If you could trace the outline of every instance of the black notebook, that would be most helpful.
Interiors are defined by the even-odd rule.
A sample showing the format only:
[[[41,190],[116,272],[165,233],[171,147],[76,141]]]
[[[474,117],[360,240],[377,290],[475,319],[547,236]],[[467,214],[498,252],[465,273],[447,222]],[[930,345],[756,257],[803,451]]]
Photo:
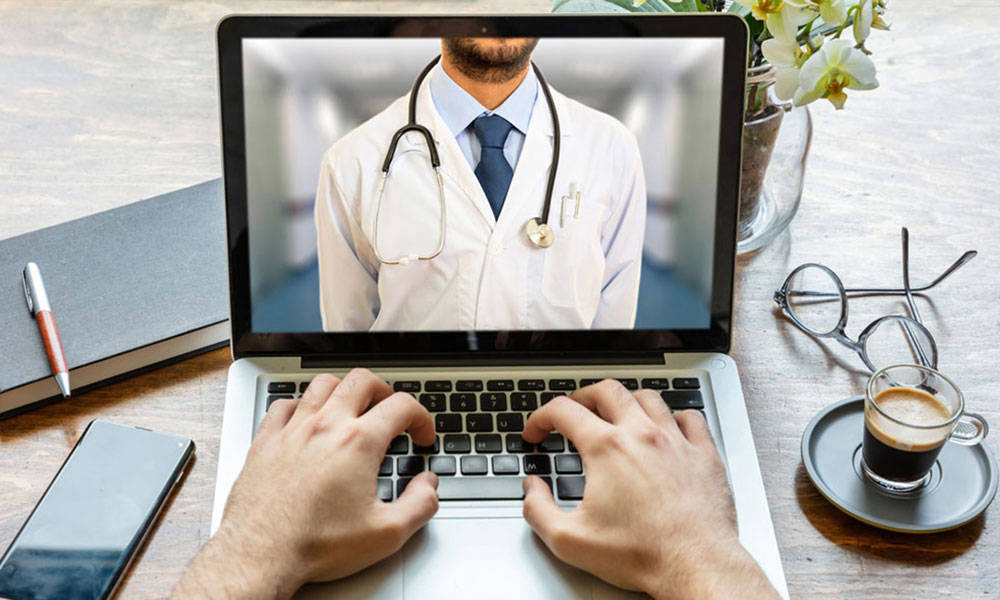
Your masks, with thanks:
[[[61,397],[49,367],[36,321],[27,309],[20,272],[29,261],[39,264],[69,365],[73,394],[226,344],[229,339],[227,257],[222,182],[218,179],[9,239],[0,240],[0,418],[19,413],[37,403]]]

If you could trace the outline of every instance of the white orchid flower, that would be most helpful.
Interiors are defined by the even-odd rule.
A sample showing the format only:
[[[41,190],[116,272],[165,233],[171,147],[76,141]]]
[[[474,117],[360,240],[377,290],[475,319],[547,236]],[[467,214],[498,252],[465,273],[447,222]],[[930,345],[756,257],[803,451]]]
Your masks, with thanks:
[[[874,19],[873,0],[859,0],[857,5],[858,9],[855,14],[852,29],[855,40],[859,44],[863,44],[867,39],[870,33],[872,23]]]
[[[802,10],[811,11],[813,15],[818,11],[820,17],[826,24],[835,27],[841,26],[847,20],[848,4],[847,0],[785,0],[787,4],[794,6]]]
[[[793,6],[786,0],[735,0],[736,3],[751,9],[752,14],[759,20],[765,23],[767,29],[773,37],[793,43],[797,35],[799,26],[809,21],[810,19],[803,20],[804,12],[800,8]]]
[[[816,52],[805,61],[799,73],[799,87],[794,96],[793,101],[796,106],[807,104],[819,98],[827,98],[838,110],[843,108],[847,98],[844,89],[870,90],[878,87],[878,82],[875,76],[875,67],[870,58],[861,51],[854,47],[850,41],[845,39],[834,39],[827,42]]]
[[[762,53],[767,62],[774,67],[776,72],[774,90],[777,97],[785,101],[792,99],[799,86],[799,75],[800,69],[808,55],[795,42],[789,43],[780,39],[774,38],[763,41],[761,47]]]

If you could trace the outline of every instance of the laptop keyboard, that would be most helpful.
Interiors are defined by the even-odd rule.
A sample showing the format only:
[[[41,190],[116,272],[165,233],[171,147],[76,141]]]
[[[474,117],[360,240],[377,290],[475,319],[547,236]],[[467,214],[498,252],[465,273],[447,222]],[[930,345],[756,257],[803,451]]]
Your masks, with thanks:
[[[405,433],[391,440],[378,473],[378,497],[388,502],[399,496],[413,477],[427,469],[439,475],[438,498],[443,501],[523,500],[522,481],[526,475],[540,475],[559,500],[581,500],[586,479],[576,446],[555,431],[537,444],[528,444],[521,436],[524,424],[531,412],[555,397],[595,383],[601,379],[526,379],[459,379],[399,380],[391,382],[394,389],[412,394],[431,413],[437,434],[434,444],[426,447],[415,445]],[[618,380],[629,390],[646,388],[656,390],[672,410],[704,409],[699,377],[664,378],[623,378]],[[272,381],[267,383],[267,408],[278,399],[298,397],[307,388],[309,381]]]

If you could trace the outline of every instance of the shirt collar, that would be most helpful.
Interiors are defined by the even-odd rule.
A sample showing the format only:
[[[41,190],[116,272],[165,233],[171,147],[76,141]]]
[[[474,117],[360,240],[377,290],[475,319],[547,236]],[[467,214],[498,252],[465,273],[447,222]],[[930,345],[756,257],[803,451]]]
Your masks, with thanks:
[[[532,112],[537,98],[538,88],[537,77],[530,67],[521,83],[507,99],[495,110],[489,111],[446,74],[439,62],[434,68],[430,76],[430,91],[436,109],[453,135],[457,136],[472,124],[473,120],[482,115],[496,114],[504,118],[522,133],[526,135]]]

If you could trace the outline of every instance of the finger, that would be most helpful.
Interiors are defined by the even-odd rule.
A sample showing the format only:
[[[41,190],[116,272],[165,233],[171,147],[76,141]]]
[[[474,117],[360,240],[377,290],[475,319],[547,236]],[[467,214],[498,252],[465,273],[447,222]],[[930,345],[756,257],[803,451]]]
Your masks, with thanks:
[[[400,496],[392,503],[380,504],[386,512],[388,521],[393,524],[398,534],[397,542],[400,547],[407,540],[438,511],[438,499],[436,491],[438,480],[437,476],[429,471],[424,471],[412,479]]]
[[[706,420],[700,412],[695,410],[683,410],[673,415],[678,427],[688,441],[694,445],[707,450],[717,453],[716,447]]]
[[[330,400],[326,405],[326,411],[344,412],[352,416],[359,416],[369,407],[373,400],[381,400],[394,392],[389,384],[368,369],[352,369],[343,379],[334,391]]]
[[[522,437],[529,443],[539,443],[545,435],[554,430],[558,430],[573,442],[579,448],[584,448],[588,439],[594,439],[596,433],[603,429],[612,426],[593,413],[580,403],[565,396],[558,396],[533,412],[527,421],[522,432]]]
[[[654,391],[647,389],[643,389],[634,393],[634,397],[639,405],[648,416],[652,420],[658,425],[672,431],[677,431],[677,425],[672,415],[669,407],[663,399],[661,395]]]
[[[293,399],[281,399],[271,404],[266,413],[258,429],[254,439],[253,444],[258,446],[266,444],[270,438],[277,434],[288,423],[296,409],[298,401]]]
[[[376,404],[358,419],[366,428],[370,428],[380,446],[384,450],[393,438],[404,431],[408,432],[416,444],[424,446],[433,445],[435,437],[434,423],[428,410],[409,394],[398,391]]]
[[[596,412],[604,419],[613,423],[618,423],[626,420],[631,416],[636,416],[642,413],[633,395],[618,380],[606,379],[598,383],[580,389],[573,393],[571,397],[589,409]]]
[[[523,516],[525,520],[551,550],[555,552],[551,544],[553,530],[561,526],[565,526],[565,521],[570,518],[568,513],[562,510],[556,503],[548,485],[537,476],[532,475],[526,478],[523,483],[525,494],[523,509]]]
[[[339,387],[341,380],[329,374],[320,374],[315,376],[299,400],[294,417],[298,420],[316,413],[328,400],[335,389]]]

